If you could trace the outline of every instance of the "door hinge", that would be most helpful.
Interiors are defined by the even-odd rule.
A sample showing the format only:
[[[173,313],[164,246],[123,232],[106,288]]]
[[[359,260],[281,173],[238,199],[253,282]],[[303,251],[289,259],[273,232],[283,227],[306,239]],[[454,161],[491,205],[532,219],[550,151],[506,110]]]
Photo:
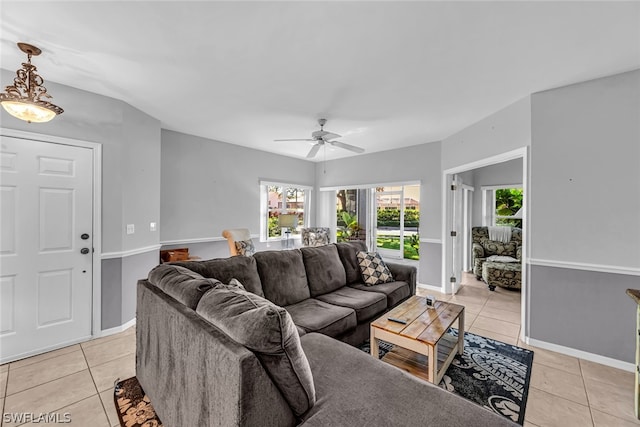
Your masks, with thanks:
[[[450,234],[451,237],[455,237],[457,236],[457,232],[455,231],[451,231]]]
[[[451,185],[451,190],[454,191],[458,190],[457,189],[457,186],[454,184]]]

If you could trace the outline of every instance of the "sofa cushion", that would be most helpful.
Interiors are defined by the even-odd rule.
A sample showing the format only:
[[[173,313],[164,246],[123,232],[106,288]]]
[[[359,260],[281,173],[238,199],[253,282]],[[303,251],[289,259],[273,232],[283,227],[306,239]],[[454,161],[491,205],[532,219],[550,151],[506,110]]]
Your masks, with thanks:
[[[411,292],[409,285],[403,281],[396,281],[372,286],[368,286],[363,283],[355,284],[350,286],[356,289],[364,291],[382,293],[386,295],[387,299],[387,307],[393,307],[410,296]]]
[[[311,297],[328,293],[342,287],[346,284],[346,277],[345,270],[339,256],[338,251],[335,245],[326,245],[318,247],[306,247],[301,249],[309,286]]]
[[[394,281],[393,277],[391,273],[380,255],[376,252],[372,252],[358,251],[357,256],[362,277],[364,284],[371,286]]]
[[[260,296],[264,296],[261,281],[257,269],[256,260],[252,257],[245,257],[238,256],[230,258],[216,259],[201,261],[175,262],[171,264],[185,267],[205,277],[215,278],[227,284],[232,278],[236,278],[244,285],[245,289]]]
[[[189,269],[179,266],[171,264],[161,264],[151,270],[148,276],[148,280],[164,292],[191,309],[195,309],[203,294],[210,289],[220,283],[217,279],[207,278]]]
[[[364,251],[368,250],[364,241],[356,240],[358,241],[342,242],[336,244],[339,254],[345,270],[347,284],[360,283],[362,282],[361,273],[356,254],[360,251]]]
[[[223,286],[211,290],[203,296],[197,306],[196,312],[235,341],[243,345],[255,353],[296,415],[301,415],[315,404],[315,391],[313,379],[307,359],[301,347],[299,335],[293,322],[286,310],[261,297],[237,287]]]
[[[293,305],[289,305],[285,307],[293,319],[294,323],[298,326],[303,328],[307,332],[318,332],[335,338],[346,332],[353,330],[357,326],[357,321],[355,311],[350,308],[342,307],[326,303],[316,299],[310,298]]]
[[[276,305],[283,306],[297,303],[310,297],[310,291],[307,281],[307,277],[301,252],[297,249],[292,250],[274,251],[265,251],[256,253],[254,257],[257,263],[258,272],[260,276],[265,297]]]
[[[304,427],[345,426],[357,425],[370,427],[389,426],[508,427],[518,426],[506,418],[452,393],[417,378],[401,370],[384,363],[354,347],[318,334],[309,334],[301,338],[301,344],[307,356],[314,377],[318,400],[314,407],[304,415],[300,425]]]
[[[345,286],[332,292],[318,296],[316,299],[331,304],[350,308],[355,310],[357,322],[362,323],[367,320],[371,319],[384,312],[387,307],[387,299],[384,293],[368,292]]]

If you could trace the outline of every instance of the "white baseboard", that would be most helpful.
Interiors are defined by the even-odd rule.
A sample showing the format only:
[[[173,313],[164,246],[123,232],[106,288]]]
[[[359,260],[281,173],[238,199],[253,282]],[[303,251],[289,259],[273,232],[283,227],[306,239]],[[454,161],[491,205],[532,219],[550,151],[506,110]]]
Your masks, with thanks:
[[[574,357],[597,363],[630,372],[635,372],[635,364],[591,353],[538,340],[529,338],[524,341],[530,345]]]
[[[136,324],[136,318],[134,317],[133,319],[120,326],[100,331],[100,333],[95,335],[94,338],[99,338],[104,337],[122,332],[128,329]]]
[[[417,286],[418,287],[422,289],[428,290],[440,293],[442,293],[442,287],[440,286],[418,283]]]

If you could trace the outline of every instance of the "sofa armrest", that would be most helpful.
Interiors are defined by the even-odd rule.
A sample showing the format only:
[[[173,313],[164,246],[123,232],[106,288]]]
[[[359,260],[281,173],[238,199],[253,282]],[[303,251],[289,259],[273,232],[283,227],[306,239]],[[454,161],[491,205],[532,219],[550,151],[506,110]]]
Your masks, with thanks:
[[[516,250],[516,259],[521,261],[522,257],[522,246],[518,246]]]
[[[146,280],[140,280],[137,286],[136,351],[136,377],[153,403],[157,413],[165,425],[183,426],[244,425],[272,425],[293,426],[297,423],[290,408],[262,366],[255,354],[230,338],[187,307],[173,299]],[[255,394],[261,399],[246,398]]]
[[[474,259],[479,258],[483,258],[485,257],[484,252],[484,248],[478,243],[473,242],[475,243],[472,244],[473,256]]]
[[[415,295],[416,291],[417,275],[417,268],[413,266],[402,264],[389,262],[385,262],[391,273],[394,279],[398,281],[404,281],[408,283],[411,291],[411,295]]]

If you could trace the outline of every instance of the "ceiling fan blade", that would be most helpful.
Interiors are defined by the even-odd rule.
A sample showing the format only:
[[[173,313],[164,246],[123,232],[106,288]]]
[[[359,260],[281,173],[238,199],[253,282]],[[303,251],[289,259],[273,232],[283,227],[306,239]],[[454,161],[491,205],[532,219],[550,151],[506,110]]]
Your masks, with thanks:
[[[362,148],[348,144],[338,141],[328,141],[331,145],[339,147],[356,153],[362,153],[366,151]]]
[[[320,148],[321,145],[319,144],[315,144],[311,149],[307,155],[306,158],[311,158],[315,157]]]
[[[272,141],[278,142],[289,141],[314,141],[314,139],[276,139]]]

